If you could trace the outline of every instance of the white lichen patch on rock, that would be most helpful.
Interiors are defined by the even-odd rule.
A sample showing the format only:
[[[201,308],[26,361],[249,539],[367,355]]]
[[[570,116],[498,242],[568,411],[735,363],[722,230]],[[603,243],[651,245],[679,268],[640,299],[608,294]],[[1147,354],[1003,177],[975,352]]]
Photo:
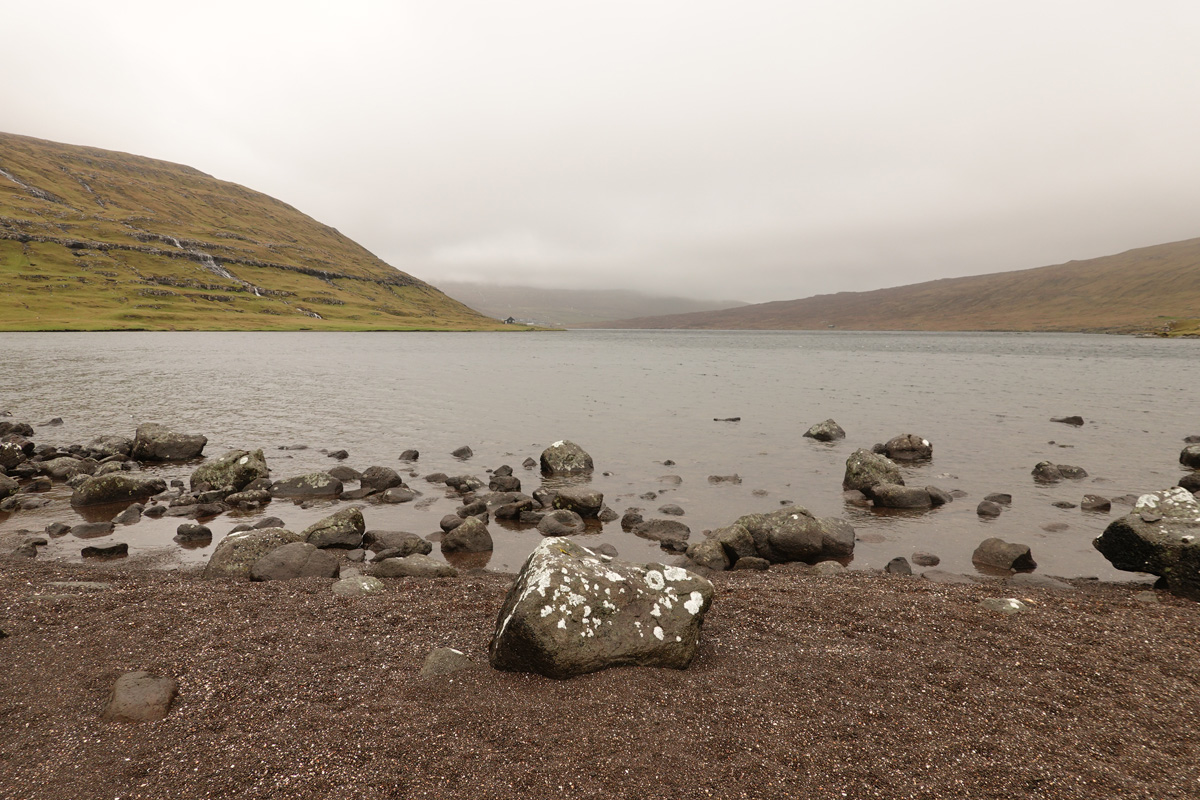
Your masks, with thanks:
[[[545,539],[527,559],[500,612],[490,649],[491,664],[498,669],[538,672],[558,679],[618,665],[646,665],[685,668],[694,656],[703,619],[714,593],[711,582],[684,569],[656,564],[639,565],[615,560],[604,562],[596,554],[566,538]]]

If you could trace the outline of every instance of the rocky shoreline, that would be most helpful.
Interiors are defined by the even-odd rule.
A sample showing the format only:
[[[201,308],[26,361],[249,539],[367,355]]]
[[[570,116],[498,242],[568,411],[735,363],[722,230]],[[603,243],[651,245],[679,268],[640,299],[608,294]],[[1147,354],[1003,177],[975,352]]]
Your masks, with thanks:
[[[1196,602],[1141,586],[1035,575],[1029,547],[992,538],[981,543],[974,559],[1002,576],[990,579],[928,569],[918,577],[902,557],[882,571],[847,571],[839,560],[853,553],[855,530],[841,518],[817,518],[799,505],[745,516],[694,539],[683,522],[626,512],[621,526],[660,546],[664,563],[631,563],[567,539],[601,518],[618,519],[599,493],[569,479],[593,470],[592,458],[574,443],[557,441],[524,468],[563,478],[526,495],[510,466],[489,470],[488,485],[473,475],[424,477],[462,502],[434,537],[367,529],[359,501],[403,504],[418,497],[396,470],[377,466],[272,479],[262,451],[232,451],[200,463],[175,487],[142,472],[139,464],[196,459],[207,440],[145,425],[132,440],[105,438],[61,452],[31,442],[32,429],[5,430],[0,445],[9,507],[40,498],[28,487],[67,482],[73,508],[99,508],[97,537],[156,513],[181,517],[176,542],[212,541],[205,521],[234,508],[259,508],[278,498],[338,509],[299,531],[270,516],[223,536],[204,567],[167,572],[148,569],[146,559],[102,552],[86,566],[38,559],[37,534],[0,558],[0,647],[14,677],[0,692],[7,719],[0,745],[14,779],[0,788],[0,797],[223,796],[252,797],[768,797],[788,795],[886,797],[1191,797],[1200,789],[1200,748],[1189,734],[1200,708]],[[1193,595],[1195,497],[1179,487],[1142,498],[1096,542],[1135,569],[1158,571],[1164,590]],[[842,488],[870,503],[926,508],[954,499],[935,487],[906,487],[892,460],[929,458],[929,440],[907,435],[849,457]],[[544,536],[519,575],[482,571],[474,559],[493,547],[487,524],[494,518],[520,522]],[[936,555],[914,553],[914,564],[936,566]],[[92,535],[66,525],[45,535]],[[831,419],[809,433],[837,436]],[[337,472],[359,484],[347,490]]]

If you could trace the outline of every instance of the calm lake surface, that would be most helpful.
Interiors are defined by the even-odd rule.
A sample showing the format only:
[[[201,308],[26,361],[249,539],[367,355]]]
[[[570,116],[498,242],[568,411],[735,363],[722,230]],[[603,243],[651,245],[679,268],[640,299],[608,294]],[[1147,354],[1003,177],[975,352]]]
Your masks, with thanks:
[[[1113,570],[1090,543],[1125,506],[1103,515],[1051,506],[1091,493],[1111,497],[1169,488],[1183,472],[1177,461],[1186,435],[1199,433],[1200,342],[1087,335],[799,332],[576,331],[560,333],[180,333],[0,334],[0,408],[36,426],[34,441],[66,446],[104,434],[132,435],[137,424],[154,421],[210,439],[204,453],[214,458],[229,449],[263,449],[276,479],[337,465],[320,450],[348,449],[350,467],[392,466],[424,497],[403,506],[363,503],[368,528],[432,534],[458,504],[439,487],[407,474],[399,452],[418,448],[417,473],[476,474],[509,463],[529,494],[541,478],[520,464],[560,438],[577,442],[594,457],[592,484],[618,514],[636,506],[650,519],[667,502],[683,506],[693,539],[746,513],[774,510],[790,500],[822,516],[844,516],[860,537],[851,568],[882,568],[891,558],[923,550],[940,554],[943,569],[974,573],[969,556],[982,539],[994,536],[1031,545],[1039,573],[1121,580],[1139,577]],[[933,462],[903,469],[907,484],[965,490],[968,496],[931,512],[886,513],[844,505],[841,481],[847,456],[902,433],[917,433],[934,443]],[[55,538],[40,557],[78,560],[83,545],[128,541],[132,557],[152,556],[165,566],[205,561],[213,547],[185,551],[171,540],[179,518],[121,526],[103,541]],[[297,531],[332,512],[330,505],[307,509],[280,500],[253,514],[223,515],[208,523],[216,542],[236,524],[273,515]],[[0,535],[82,520],[67,504],[70,490],[55,486],[47,508],[0,516]],[[514,571],[541,537],[533,528],[504,527],[494,519],[489,527],[497,544],[487,568]],[[584,544],[613,543],[624,558],[653,561],[673,558],[612,522],[583,537]],[[1083,466],[1090,477],[1048,486],[1035,484],[1029,472],[1041,460]],[[801,436],[811,425],[832,416],[848,432],[845,441],[825,445]],[[990,492],[1012,493],[1014,503],[997,520],[980,519],[974,508]],[[194,464],[155,468],[163,478],[187,478]],[[1088,420],[1081,429],[1049,421],[1073,413]],[[742,484],[711,484],[707,476],[737,473]],[[475,452],[466,462],[448,455],[463,444]],[[63,426],[36,427],[55,416]]]

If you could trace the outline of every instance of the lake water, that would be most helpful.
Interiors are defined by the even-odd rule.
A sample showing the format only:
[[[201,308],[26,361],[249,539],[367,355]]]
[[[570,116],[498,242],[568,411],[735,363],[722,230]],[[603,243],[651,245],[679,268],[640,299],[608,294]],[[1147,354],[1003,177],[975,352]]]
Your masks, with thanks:
[[[35,441],[64,446],[106,433],[132,436],[137,423],[153,421],[210,438],[204,453],[263,448],[275,478],[328,469],[337,463],[320,450],[346,449],[356,470],[376,464],[398,468],[426,503],[363,506],[369,528],[430,534],[458,504],[439,487],[407,475],[397,455],[408,447],[420,450],[417,473],[477,474],[506,463],[513,466],[527,493],[540,486],[540,475],[519,465],[558,439],[574,440],[593,456],[597,470],[590,481],[617,513],[639,506],[648,519],[666,502],[683,506],[694,539],[747,513],[777,509],[784,500],[804,505],[820,516],[844,516],[860,537],[850,568],[882,568],[892,557],[924,550],[940,554],[945,569],[973,572],[970,555],[980,540],[994,536],[1031,545],[1041,573],[1120,580],[1136,577],[1112,569],[1090,544],[1114,516],[1051,506],[1090,493],[1111,497],[1169,488],[1181,474],[1178,458],[1184,436],[1200,432],[1195,400],[1200,386],[1200,342],[1089,335],[791,332],[574,331],[557,333],[172,333],[0,334],[0,408],[31,424],[61,416],[62,427],[36,427]],[[885,513],[845,505],[840,484],[849,453],[903,433],[917,433],[934,443],[933,462],[902,468],[908,484],[963,490],[968,496],[931,512]],[[213,547],[184,551],[171,541],[178,518],[121,526],[103,542],[129,542],[132,555],[153,555],[167,566],[205,560]],[[0,516],[0,535],[81,519],[68,505],[69,490],[56,487],[46,508]],[[487,568],[514,571],[540,538],[536,531],[493,523],[489,526],[497,545]],[[209,523],[217,540],[236,524],[273,514],[297,531],[331,512],[329,506],[307,509],[279,500],[253,515],[224,515]],[[613,543],[624,558],[658,560],[671,557],[612,522],[583,538],[587,544]],[[1041,460],[1083,466],[1090,477],[1048,486],[1034,483],[1029,472]],[[848,433],[844,442],[824,444],[802,437],[809,426],[832,416]],[[1014,502],[997,520],[980,519],[975,506],[990,492],[1012,493]],[[53,540],[41,557],[78,560],[82,542],[69,536]],[[194,464],[155,468],[163,478],[187,478]],[[1049,420],[1073,413],[1088,420],[1080,429]],[[742,484],[710,484],[707,476],[737,473]],[[448,454],[468,444],[475,456],[462,462]]]

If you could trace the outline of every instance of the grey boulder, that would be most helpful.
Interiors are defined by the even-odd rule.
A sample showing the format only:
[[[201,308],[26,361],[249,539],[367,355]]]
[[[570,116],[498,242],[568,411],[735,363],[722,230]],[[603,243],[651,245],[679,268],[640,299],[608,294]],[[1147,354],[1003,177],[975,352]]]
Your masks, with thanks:
[[[811,426],[802,436],[812,438],[818,441],[829,442],[840,440],[845,438],[846,434],[839,424],[832,419],[828,419],[823,422]]]
[[[255,581],[284,580],[308,577],[335,578],[339,575],[339,561],[337,557],[306,542],[299,541],[282,545],[270,551],[254,562],[250,570],[249,577]]]
[[[302,534],[304,540],[318,548],[329,547],[344,547],[355,548],[362,545],[365,531],[365,522],[360,508],[351,507],[339,511],[315,523],[304,530]]]
[[[181,434],[157,423],[147,423],[137,427],[131,453],[132,458],[141,461],[185,461],[200,456],[208,439],[201,435]]]
[[[459,525],[452,530],[444,533],[441,542],[441,549],[443,553],[472,553],[485,552],[493,550],[493,541],[486,525],[478,517],[468,517]]]
[[[272,497],[299,499],[334,498],[340,496],[343,490],[342,482],[327,473],[317,472],[277,481],[271,485],[269,491]]]
[[[902,434],[891,439],[883,446],[884,454],[889,458],[895,461],[909,461],[928,460],[932,458],[932,445],[927,439],[913,434]]]
[[[499,670],[537,673],[560,680],[616,666],[646,666],[685,669],[692,661],[697,649],[703,620],[714,596],[711,582],[678,567],[607,560],[563,537],[544,540],[527,559],[501,607],[489,649],[490,665]]]
[[[248,578],[252,567],[260,558],[272,550],[285,544],[304,540],[304,535],[282,528],[263,528],[227,534],[217,545],[202,574],[206,578]]]
[[[269,478],[270,472],[261,449],[255,451],[231,450],[216,459],[207,461],[194,470],[189,479],[190,488],[194,491],[204,484],[215,489],[231,489],[230,493],[239,492],[258,478]]]
[[[1167,590],[1180,596],[1200,600],[1200,502],[1186,489],[1176,487],[1140,496],[1132,512],[1110,523],[1103,533],[1093,541],[1094,547],[1117,569],[1158,575]]]
[[[877,484],[888,483],[904,485],[904,481],[898,466],[885,456],[860,448],[850,455],[847,460],[842,486],[844,490],[858,490],[863,491]]]
[[[450,565],[423,554],[414,554],[399,558],[386,558],[375,563],[372,568],[372,574],[379,578],[416,577],[423,578],[453,577],[458,574],[456,569]]]
[[[735,521],[735,525],[741,525],[752,535],[759,556],[775,563],[802,561],[811,564],[830,559],[845,558],[853,553],[855,538],[853,526],[839,518],[817,518],[802,506],[793,506],[767,514],[753,514],[744,516]]]
[[[576,512],[582,517],[595,518],[603,507],[604,497],[602,493],[591,489],[575,487],[565,487],[559,489],[553,500],[553,507],[557,509],[564,509]]]
[[[591,473],[594,467],[592,457],[578,445],[571,441],[561,440],[553,444],[542,452],[540,459],[541,472],[550,475],[578,474]]]
[[[166,483],[160,478],[140,478],[122,473],[116,473],[100,476],[89,476],[73,492],[70,500],[71,506],[83,506],[145,500],[166,490]]]
[[[566,536],[580,534],[586,532],[586,525],[582,517],[573,510],[561,509],[547,513],[537,524],[537,530],[545,536]]]
[[[996,537],[992,537],[981,542],[972,555],[972,561],[977,564],[1004,570],[1030,570],[1036,568],[1036,563],[1032,558],[1030,546],[1024,544],[1010,543]]]

